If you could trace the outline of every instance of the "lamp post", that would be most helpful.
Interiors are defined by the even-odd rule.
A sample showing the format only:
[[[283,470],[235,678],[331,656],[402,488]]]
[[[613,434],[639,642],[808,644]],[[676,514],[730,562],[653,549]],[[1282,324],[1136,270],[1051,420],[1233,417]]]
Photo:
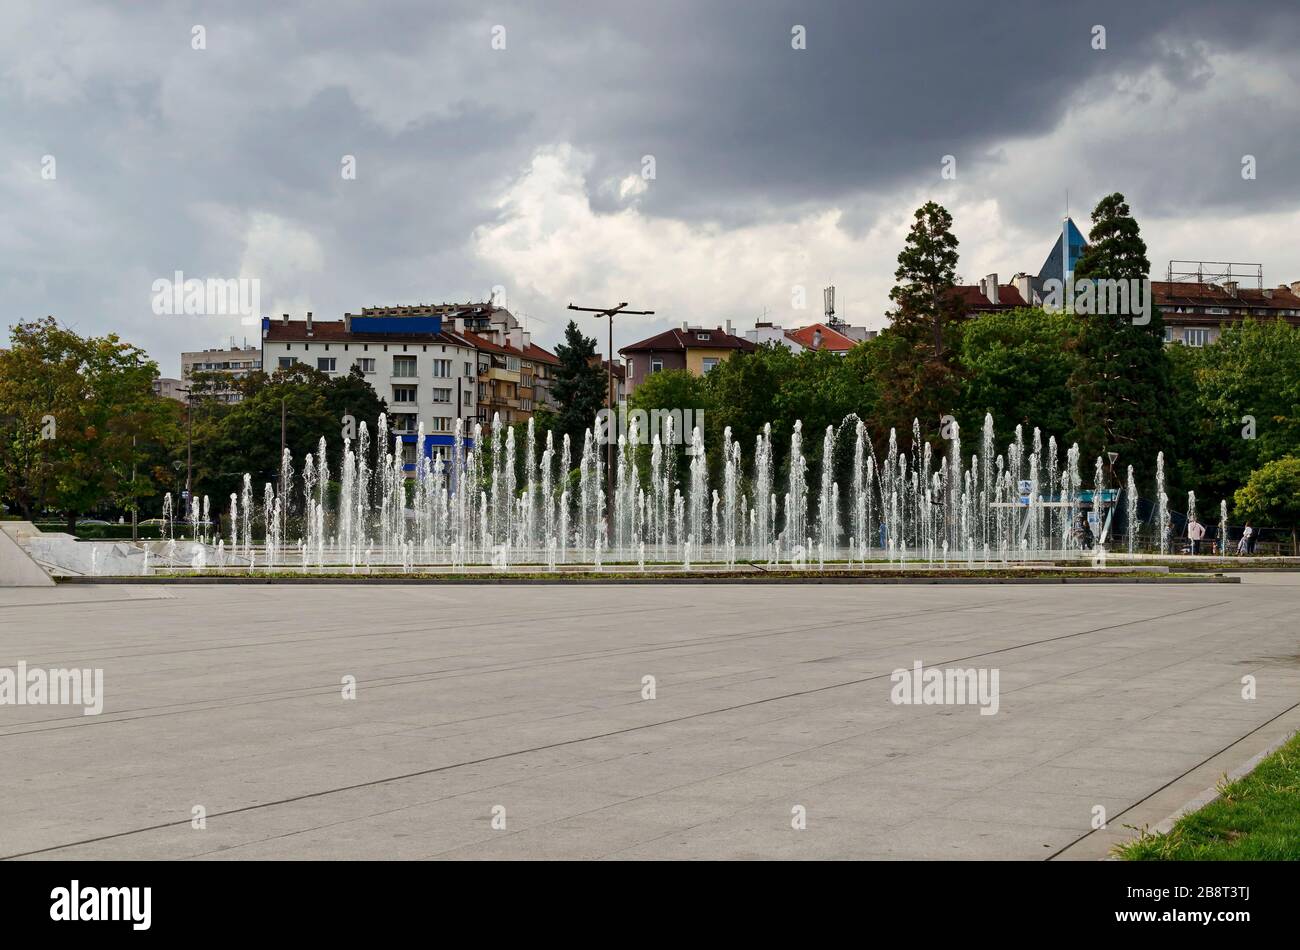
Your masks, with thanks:
[[[628,302],[621,302],[616,307],[603,309],[599,308],[580,307],[570,303],[567,309],[574,311],[593,313],[596,318],[609,317],[609,326],[607,364],[607,405],[612,416],[615,408],[615,402],[613,378],[613,319],[616,314],[637,315],[652,315],[655,311],[643,311],[627,310]],[[611,437],[612,433],[607,431],[606,436],[606,485],[607,495],[612,494],[613,450],[615,439]]]
[[[187,447],[186,476],[184,496],[185,500],[185,518],[189,520],[192,502],[192,421],[193,411],[192,392],[190,388],[177,388],[177,392],[184,393],[186,397],[187,413]]]
[[[133,433],[132,440],[131,499],[132,503],[132,542],[138,542],[138,500],[136,481],[136,469],[137,465],[136,454],[137,438]]]

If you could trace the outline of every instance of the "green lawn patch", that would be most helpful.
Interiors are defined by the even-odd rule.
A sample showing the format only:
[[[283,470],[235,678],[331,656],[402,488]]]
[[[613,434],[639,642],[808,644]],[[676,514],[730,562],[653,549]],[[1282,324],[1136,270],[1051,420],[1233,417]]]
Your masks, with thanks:
[[[1181,817],[1167,834],[1153,834],[1143,830],[1137,840],[1114,848],[1115,855],[1126,860],[1176,861],[1239,860],[1300,860],[1300,732],[1261,762],[1252,772],[1235,781],[1221,783],[1218,798],[1197,811]]]

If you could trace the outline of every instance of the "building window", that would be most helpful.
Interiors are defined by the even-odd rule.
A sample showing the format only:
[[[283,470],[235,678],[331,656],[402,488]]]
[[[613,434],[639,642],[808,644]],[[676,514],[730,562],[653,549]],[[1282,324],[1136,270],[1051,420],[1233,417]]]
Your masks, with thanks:
[[[414,378],[417,374],[417,358],[414,356],[393,356],[393,377],[402,378]]]
[[[435,388],[431,389],[431,401],[437,403],[450,403],[452,390],[449,388]]]
[[[1188,328],[1184,330],[1184,341],[1188,346],[1197,347],[1202,347],[1208,344],[1209,340],[1209,331],[1204,328]]]
[[[393,385],[393,399],[394,403],[413,403],[417,402],[417,387],[405,385]]]
[[[703,372],[706,374],[713,370],[719,364],[719,358],[705,357],[702,361]]]
[[[335,372],[336,368],[336,358],[317,358],[317,369],[323,372]]]
[[[452,419],[445,417],[435,417],[431,418],[431,432],[436,433],[447,433],[452,431]]]
[[[452,374],[451,367],[452,361],[448,359],[434,359],[432,362],[432,375],[436,378],[450,378]]]
[[[505,361],[507,370],[514,371],[519,371],[520,367],[520,361],[517,357],[507,356]]]
[[[359,358],[355,360],[355,364],[363,374],[371,374],[375,373],[375,358]]]
[[[473,369],[473,363],[466,361],[464,364],[464,374],[466,378],[471,378],[474,376]]]
[[[487,388],[485,383],[478,383],[478,398],[481,402],[487,398]]]
[[[1173,329],[1166,325],[1164,328],[1164,342],[1169,343],[1173,341]]]
[[[651,358],[650,370],[651,374],[661,372],[663,369],[663,364],[662,359]]]
[[[708,341],[710,338],[708,332],[701,332],[696,334],[697,340],[702,341]]]
[[[412,433],[416,431],[417,425],[417,418],[416,414],[408,413],[391,413],[388,417],[392,433]]]
[[[403,464],[412,465],[416,463],[416,457],[417,447],[415,442],[404,442],[402,448]]]
[[[293,357],[278,357],[278,368],[283,369],[291,368],[297,362],[297,358]]]
[[[635,367],[634,360],[628,358],[627,365],[627,374],[629,379],[633,378],[635,374]]]

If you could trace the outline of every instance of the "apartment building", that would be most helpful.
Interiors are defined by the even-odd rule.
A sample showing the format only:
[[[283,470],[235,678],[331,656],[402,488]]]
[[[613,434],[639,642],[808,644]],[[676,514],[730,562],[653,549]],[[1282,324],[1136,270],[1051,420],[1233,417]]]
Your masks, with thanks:
[[[477,419],[486,426],[496,418],[505,424],[525,421],[532,416],[536,394],[536,362],[526,358],[525,352],[513,346],[497,343],[471,332],[463,334],[477,347]]]
[[[756,348],[755,343],[733,334],[729,320],[724,328],[691,327],[688,323],[619,349],[619,353],[624,359],[626,371],[626,389],[629,395],[651,374],[664,370],[683,369],[700,377],[736,353],[752,351]]]
[[[447,330],[471,337],[478,343],[493,344],[502,349],[494,352],[497,357],[518,359],[520,379],[487,376],[482,383],[516,384],[522,391],[510,390],[514,395],[504,396],[509,385],[481,387],[487,396],[511,400],[518,404],[492,403],[485,420],[490,421],[496,408],[508,411],[513,422],[528,418],[537,407],[557,408],[550,388],[560,361],[556,355],[532,342],[531,335],[508,309],[488,302],[476,302],[408,305],[363,308],[359,316],[397,318],[438,316]],[[497,365],[498,369],[509,375],[515,371]]]
[[[1251,318],[1257,320],[1284,320],[1294,326],[1300,326],[1300,280],[1273,288],[1265,288],[1262,265],[1195,261],[1170,261],[1166,281],[1150,281],[1151,306],[1162,313],[1165,343],[1201,347],[1217,341],[1224,328]],[[1000,283],[997,274],[989,274],[976,285],[956,286],[953,291],[967,316],[1044,304],[1046,281],[1074,271],[1088,244],[1072,220],[1066,218],[1053,246],[1037,275],[1017,273],[1008,285]],[[1256,284],[1255,288],[1243,286],[1241,275],[1249,275]]]
[[[533,398],[534,408],[545,408],[553,411],[558,409],[558,404],[553,395],[552,388],[556,373],[560,364],[559,357],[528,340],[526,345],[523,349],[525,366],[531,364],[534,375],[534,393]]]
[[[152,382],[153,393],[163,398],[168,398],[182,403],[187,402],[187,396],[184,385],[180,379],[166,377],[157,377]]]
[[[418,451],[428,457],[453,446],[456,419],[463,420],[467,434],[478,417],[477,386],[479,356],[475,342],[445,327],[441,315],[363,316],[347,314],[339,321],[315,321],[309,311],[304,321],[290,320],[288,315],[262,321],[262,360],[269,373],[301,362],[329,375],[347,374],[356,366],[387,405],[390,432],[401,438],[408,471],[413,471]],[[424,446],[416,446],[421,422],[425,433]],[[473,446],[467,435],[464,447]]]
[[[625,366],[615,361],[611,366],[610,361],[604,360],[603,355],[599,353],[588,359],[588,365],[598,366],[606,383],[607,390],[605,400],[607,407],[609,402],[609,397],[612,393],[616,406],[625,402],[627,396]],[[608,385],[612,376],[612,386]]]
[[[1165,342],[1196,347],[1208,345],[1216,341],[1225,327],[1242,322],[1248,318],[1259,320],[1284,320],[1292,326],[1300,326],[1300,280],[1274,288],[1242,288],[1238,280],[1223,280],[1219,282],[1152,282],[1152,302],[1161,312],[1165,327]]]
[[[181,353],[181,382],[186,389],[191,386],[193,374],[197,372],[217,374],[232,381],[241,379],[253,372],[261,371],[263,367],[261,349],[253,345],[235,346],[186,352]],[[219,387],[207,395],[222,402],[237,403],[243,398],[233,387]]]

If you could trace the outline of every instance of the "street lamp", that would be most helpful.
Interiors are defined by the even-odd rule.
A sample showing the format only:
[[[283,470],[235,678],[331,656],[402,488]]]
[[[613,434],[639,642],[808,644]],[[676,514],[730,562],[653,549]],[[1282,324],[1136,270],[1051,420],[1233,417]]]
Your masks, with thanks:
[[[570,303],[567,309],[574,311],[593,313],[596,318],[607,316],[609,320],[609,327],[607,363],[607,402],[610,413],[614,413],[615,403],[613,376],[613,319],[616,314],[637,315],[653,315],[654,311],[643,311],[627,310],[628,302],[621,302],[616,307],[603,309],[576,306]],[[606,480],[607,495],[612,493],[613,450],[615,439],[611,438],[612,432],[606,432],[607,447]]]
[[[186,520],[188,520],[191,501],[192,489],[192,421],[193,409],[191,389],[178,387],[176,391],[185,394],[187,409],[187,451],[185,491],[184,495],[186,504]]]

